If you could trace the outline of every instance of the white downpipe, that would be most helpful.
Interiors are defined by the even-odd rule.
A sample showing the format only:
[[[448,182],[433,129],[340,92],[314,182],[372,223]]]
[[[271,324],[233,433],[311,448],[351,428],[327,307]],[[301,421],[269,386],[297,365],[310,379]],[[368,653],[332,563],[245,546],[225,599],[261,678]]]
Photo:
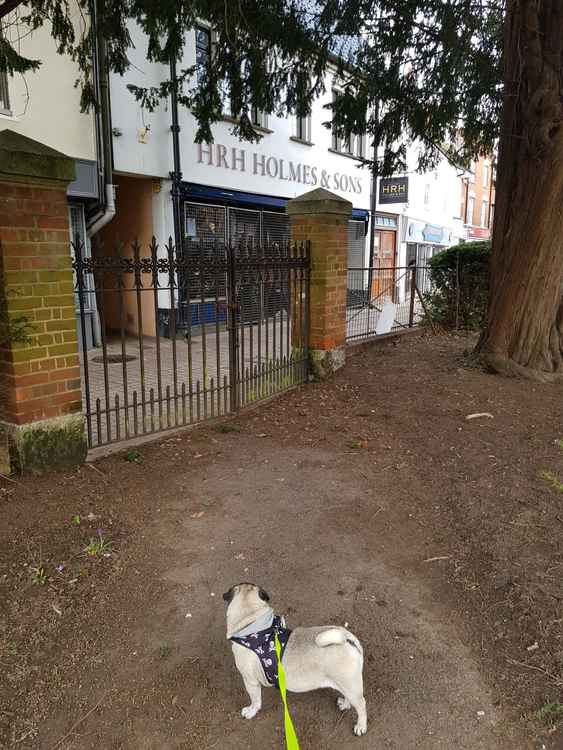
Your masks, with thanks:
[[[116,214],[115,199],[115,186],[109,183],[106,187],[106,205],[104,210],[100,217],[93,222],[87,230],[88,236],[92,237],[112,220]]]
[[[106,187],[106,205],[103,213],[87,228],[87,232],[89,239],[93,236],[111,221],[114,217],[116,213],[115,200],[115,186],[109,183]],[[96,347],[101,345],[101,329],[99,316],[96,301],[96,296],[94,293],[93,297],[94,305],[92,321],[93,325],[93,342]]]

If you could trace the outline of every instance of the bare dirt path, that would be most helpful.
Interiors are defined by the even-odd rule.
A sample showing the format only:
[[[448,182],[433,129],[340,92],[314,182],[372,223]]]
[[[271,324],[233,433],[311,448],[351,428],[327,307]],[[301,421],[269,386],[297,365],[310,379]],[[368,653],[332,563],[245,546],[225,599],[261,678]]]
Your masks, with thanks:
[[[413,340],[356,356],[332,383],[306,387],[230,423],[163,439],[160,443],[140,448],[138,462],[114,456],[70,474],[4,484],[0,502],[0,665],[0,747],[51,750],[203,750],[214,748],[284,748],[279,694],[266,691],[263,712],[250,722],[239,717],[246,698],[226,640],[222,592],[239,580],[256,580],[270,592],[274,605],[293,624],[348,623],[364,644],[367,656],[365,676],[370,725],[366,738],[352,736],[353,716],[336,712],[333,695],[325,691],[290,698],[301,748],[518,750],[563,747],[562,733],[532,717],[542,705],[561,700],[563,529],[560,495],[552,480],[563,473],[561,410],[563,390],[501,380],[461,366],[462,339]],[[85,545],[101,537],[112,542],[106,557],[82,554]],[[490,412],[494,418],[464,419],[474,412]],[[37,568],[44,568],[46,581],[37,583]]]

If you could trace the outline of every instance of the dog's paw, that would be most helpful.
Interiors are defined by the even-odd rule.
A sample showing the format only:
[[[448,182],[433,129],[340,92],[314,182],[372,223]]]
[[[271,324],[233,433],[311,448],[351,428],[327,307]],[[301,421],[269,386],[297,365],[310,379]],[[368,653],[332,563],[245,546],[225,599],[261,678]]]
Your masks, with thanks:
[[[258,709],[252,706],[246,706],[248,707],[244,707],[241,711],[241,714],[244,718],[249,719],[251,719],[255,717],[258,712]]]
[[[366,734],[367,732],[367,726],[364,722],[361,725],[359,721],[354,727],[354,734],[357,736],[362,736]]]
[[[350,703],[345,697],[342,696],[338,697],[336,702],[337,704],[338,709],[343,712],[348,710],[352,707]]]

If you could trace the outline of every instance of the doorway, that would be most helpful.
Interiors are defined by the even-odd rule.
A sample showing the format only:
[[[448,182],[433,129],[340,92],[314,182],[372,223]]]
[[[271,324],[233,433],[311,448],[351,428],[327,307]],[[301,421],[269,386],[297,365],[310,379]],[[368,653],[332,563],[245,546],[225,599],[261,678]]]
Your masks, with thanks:
[[[374,235],[374,252],[371,291],[371,299],[388,297],[394,301],[395,299],[395,283],[396,271],[395,267],[396,259],[396,232],[388,230],[375,230]]]

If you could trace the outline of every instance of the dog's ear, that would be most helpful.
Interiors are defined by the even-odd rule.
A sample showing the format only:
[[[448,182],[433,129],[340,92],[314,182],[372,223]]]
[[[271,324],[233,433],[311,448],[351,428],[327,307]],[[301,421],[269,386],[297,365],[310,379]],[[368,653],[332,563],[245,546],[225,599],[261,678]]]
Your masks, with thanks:
[[[270,596],[264,589],[260,588],[258,594],[260,599],[266,602],[270,602]]]
[[[230,603],[232,600],[234,596],[234,587],[231,587],[228,591],[223,594],[223,599],[226,603]]]

